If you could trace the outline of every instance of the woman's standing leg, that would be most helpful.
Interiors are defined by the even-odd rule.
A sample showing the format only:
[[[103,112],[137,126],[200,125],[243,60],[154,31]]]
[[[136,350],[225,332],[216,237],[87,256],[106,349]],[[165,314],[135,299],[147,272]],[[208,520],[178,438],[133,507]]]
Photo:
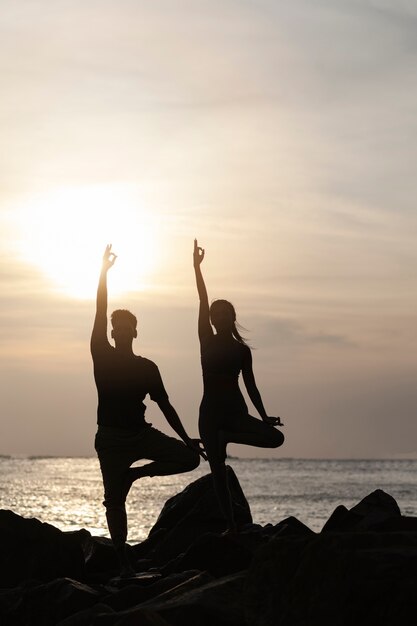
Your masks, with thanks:
[[[210,460],[209,456],[209,461],[213,479],[214,489],[222,512],[227,521],[228,526],[227,530],[234,532],[238,529],[235,521],[231,495],[228,482],[228,478],[226,466],[224,462],[220,462],[217,460]]]
[[[221,430],[219,430],[214,420],[204,415],[200,415],[199,426],[200,435],[209,463],[213,479],[213,484],[220,508],[223,515],[227,521],[229,531],[236,531],[236,526],[231,495],[228,482],[227,468],[225,463],[226,453],[226,444]]]

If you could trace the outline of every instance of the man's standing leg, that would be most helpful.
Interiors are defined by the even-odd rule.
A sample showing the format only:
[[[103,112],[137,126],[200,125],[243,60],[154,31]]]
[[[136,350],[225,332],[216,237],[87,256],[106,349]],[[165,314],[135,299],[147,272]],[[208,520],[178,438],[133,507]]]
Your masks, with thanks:
[[[126,509],[126,499],[129,489],[127,472],[130,464],[130,459],[121,446],[115,445],[115,432],[107,432],[101,427],[96,435],[95,446],[100,464],[104,489],[104,505],[106,509],[106,518],[109,531],[119,562],[122,576],[133,575],[135,572],[128,558],[126,547],[128,529]]]
[[[200,459],[199,454],[174,437],[170,437],[154,428],[149,426],[139,432],[136,436],[132,433],[129,437],[125,436],[121,439],[113,432],[103,434],[103,428],[96,438],[96,449],[99,459],[103,480],[105,497],[104,502],[108,527],[120,564],[122,577],[135,574],[133,568],[129,561],[126,548],[128,528],[125,501],[132,483],[139,478],[148,477],[170,475],[191,471],[199,465]],[[146,459],[152,461],[140,467],[129,467],[136,461]]]
[[[106,509],[106,518],[109,531],[119,562],[121,575],[126,576],[134,575],[135,571],[129,560],[126,546],[128,530],[126,507],[126,498],[128,491],[126,487],[127,477],[127,470],[121,471],[114,471],[111,465],[106,463],[106,461],[99,457],[103,477],[104,491],[105,498],[103,503]]]

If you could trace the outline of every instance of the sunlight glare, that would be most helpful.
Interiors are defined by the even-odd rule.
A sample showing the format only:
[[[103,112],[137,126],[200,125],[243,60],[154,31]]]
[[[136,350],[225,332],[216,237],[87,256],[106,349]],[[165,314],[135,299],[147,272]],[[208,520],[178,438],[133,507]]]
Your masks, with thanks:
[[[38,194],[22,204],[14,211],[13,220],[15,224],[17,252],[22,259],[39,268],[53,283],[55,288],[67,295],[79,298],[94,298],[104,249],[108,243],[112,243],[112,249],[118,256],[115,266],[111,271],[111,292],[116,295],[131,291],[146,289],[146,280],[157,264],[156,241],[157,221],[145,210],[135,187],[128,185],[98,185],[81,187],[58,188],[44,194]]]

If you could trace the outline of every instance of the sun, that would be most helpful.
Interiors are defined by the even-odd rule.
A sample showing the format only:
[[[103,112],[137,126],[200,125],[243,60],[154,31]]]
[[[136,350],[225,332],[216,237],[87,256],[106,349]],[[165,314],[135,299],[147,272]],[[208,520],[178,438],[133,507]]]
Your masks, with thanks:
[[[146,282],[156,267],[158,260],[155,253],[158,230],[157,220],[144,207],[137,189],[130,185],[102,185],[58,188],[31,197],[20,203],[13,211],[13,221],[15,229],[15,246],[21,259],[39,268],[53,284],[55,289],[69,296],[89,299],[95,296],[102,255],[107,244],[111,243],[113,252],[119,256],[111,276],[111,288],[114,295],[146,288]]]

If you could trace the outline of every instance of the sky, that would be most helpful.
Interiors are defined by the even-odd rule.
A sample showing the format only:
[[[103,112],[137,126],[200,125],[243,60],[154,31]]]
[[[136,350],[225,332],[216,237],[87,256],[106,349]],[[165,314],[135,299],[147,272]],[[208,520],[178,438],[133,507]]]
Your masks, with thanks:
[[[270,451],[232,445],[230,452],[242,456],[317,458],[417,458],[416,322],[417,300],[417,117],[417,6],[410,0],[162,0],[3,0],[0,21],[1,96],[0,101],[0,455],[93,455],[97,400],[89,348],[96,286],[104,246],[111,242],[118,258],[109,275],[109,310],[128,307],[139,317],[139,334],[134,351],[157,362],[172,402],[190,435],[198,436],[197,420],[202,384],[197,333],[197,300],[192,263],[193,238],[206,250],[203,270],[210,299],[231,299],[253,349],[254,373],[268,413],[282,416],[286,440],[282,448]],[[148,400],[147,417],[157,428],[172,434],[156,404]]]

